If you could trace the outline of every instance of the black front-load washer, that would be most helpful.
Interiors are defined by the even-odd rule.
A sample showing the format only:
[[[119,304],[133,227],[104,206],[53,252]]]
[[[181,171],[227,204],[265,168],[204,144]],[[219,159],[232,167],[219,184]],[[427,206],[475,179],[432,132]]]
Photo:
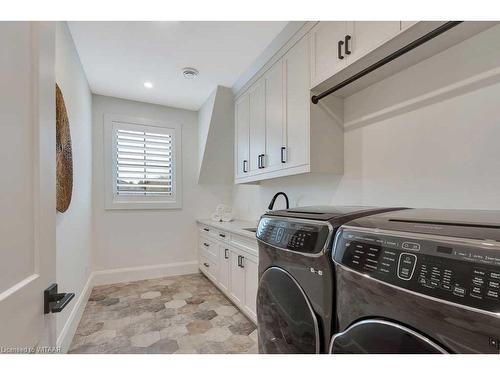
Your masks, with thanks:
[[[403,211],[386,213],[358,219],[343,225],[337,232],[333,257],[335,265],[338,331],[332,338],[330,348],[331,354],[398,354],[469,353],[498,354],[500,334],[500,211],[412,209]]]
[[[400,209],[402,208],[384,208],[341,206],[312,206],[269,212],[261,217],[256,234],[259,244],[259,284],[257,296],[257,311],[259,346],[259,353],[326,353],[331,335],[335,332],[336,323],[332,321],[334,301],[334,290],[333,266],[330,254],[335,233],[338,227],[348,221],[368,215]]]

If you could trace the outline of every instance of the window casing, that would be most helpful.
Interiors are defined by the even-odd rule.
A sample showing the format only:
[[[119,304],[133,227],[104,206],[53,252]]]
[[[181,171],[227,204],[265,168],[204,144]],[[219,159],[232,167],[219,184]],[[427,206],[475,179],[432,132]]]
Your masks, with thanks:
[[[181,208],[181,130],[179,125],[166,124],[146,119],[106,115],[105,121],[106,209],[172,209]]]

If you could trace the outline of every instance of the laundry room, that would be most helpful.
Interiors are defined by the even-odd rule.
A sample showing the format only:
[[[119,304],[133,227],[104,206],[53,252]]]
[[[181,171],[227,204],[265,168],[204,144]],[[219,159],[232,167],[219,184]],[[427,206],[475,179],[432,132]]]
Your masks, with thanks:
[[[350,366],[343,354],[354,354],[369,371],[371,358],[382,367],[388,359],[421,358],[429,368],[451,357],[463,361],[463,371],[477,368],[477,358],[483,359],[485,372],[500,353],[500,105],[500,10],[490,4],[440,9],[426,0],[427,10],[400,9],[395,1],[387,0],[387,7],[359,0],[326,6],[315,0],[287,13],[279,5],[259,3],[248,16],[222,0],[219,9],[200,2],[188,10],[178,3],[166,17],[165,6],[150,6],[126,3],[118,10],[111,4],[75,4],[75,8],[41,9],[39,4],[15,10],[0,25],[0,78],[1,153],[7,169],[0,190],[0,355],[15,366],[22,353],[49,363],[58,359],[88,373],[87,357],[107,366],[142,366],[149,371],[158,371],[162,365],[200,370],[221,364],[220,372],[240,365],[246,373],[261,371],[265,357],[277,372],[284,362]],[[428,354],[478,354],[482,356],[432,356]]]

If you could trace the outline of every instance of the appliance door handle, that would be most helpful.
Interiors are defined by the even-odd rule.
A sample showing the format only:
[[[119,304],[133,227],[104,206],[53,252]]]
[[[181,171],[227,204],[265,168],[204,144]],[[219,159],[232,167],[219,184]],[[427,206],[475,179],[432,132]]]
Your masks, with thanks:
[[[281,163],[286,163],[286,147],[281,147]]]
[[[224,259],[229,259],[229,257],[228,253],[229,249],[225,249],[224,252]]]
[[[345,54],[350,56],[351,52],[349,49],[349,41],[352,39],[350,35],[346,35],[345,38]]]
[[[344,41],[338,41],[338,57],[340,60],[344,59],[344,56],[342,54],[342,46],[344,45]]]

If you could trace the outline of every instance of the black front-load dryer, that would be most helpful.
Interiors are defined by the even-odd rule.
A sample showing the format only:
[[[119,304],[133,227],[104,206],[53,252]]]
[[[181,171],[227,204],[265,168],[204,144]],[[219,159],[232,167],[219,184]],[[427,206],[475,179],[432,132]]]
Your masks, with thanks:
[[[337,231],[334,253],[337,303],[336,311],[340,330],[332,336],[330,352],[334,354],[398,354],[469,353],[498,354],[500,350],[498,342],[500,338],[500,211],[414,209],[375,215],[358,219],[344,225]]]
[[[332,244],[337,228],[346,222],[364,216],[402,208],[388,208],[333,206],[311,206],[267,213],[261,217],[256,234],[259,244],[259,286],[257,296],[257,311],[259,346],[259,353],[327,353],[330,337],[335,331],[336,324],[332,320],[335,297],[331,253]]]

